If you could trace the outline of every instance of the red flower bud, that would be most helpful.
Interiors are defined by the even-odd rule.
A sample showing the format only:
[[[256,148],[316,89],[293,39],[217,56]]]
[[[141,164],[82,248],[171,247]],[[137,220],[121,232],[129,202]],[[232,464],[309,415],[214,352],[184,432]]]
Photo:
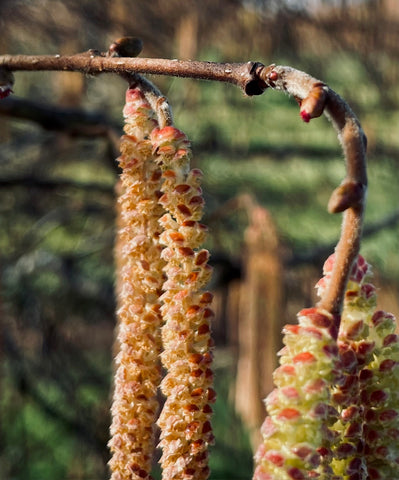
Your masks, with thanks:
[[[300,417],[300,413],[297,409],[291,408],[285,408],[278,413],[277,418],[280,420],[295,420],[299,418]]]
[[[317,360],[316,359],[314,355],[312,353],[308,352],[303,352],[299,354],[298,354],[292,359],[294,364],[297,363],[312,363]]]

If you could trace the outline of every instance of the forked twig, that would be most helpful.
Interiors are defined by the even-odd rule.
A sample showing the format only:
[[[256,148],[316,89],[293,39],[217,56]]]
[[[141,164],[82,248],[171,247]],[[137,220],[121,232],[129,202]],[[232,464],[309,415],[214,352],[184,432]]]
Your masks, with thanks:
[[[0,71],[4,80],[4,96],[10,92],[12,87],[12,71],[23,70],[28,71],[49,70],[78,71],[92,75],[108,72],[116,73],[127,79],[131,85],[139,83],[150,103],[167,125],[171,123],[170,111],[166,100],[160,100],[159,92],[148,82],[137,74],[143,73],[167,75],[219,81],[235,84],[241,88],[246,95],[259,95],[268,87],[286,92],[294,97],[300,105],[301,118],[306,122],[325,113],[335,127],[345,155],[347,170],[346,177],[330,198],[328,208],[331,213],[344,212],[341,237],[336,248],[336,260],[329,287],[317,306],[338,316],[341,311],[347,282],[353,262],[359,252],[362,229],[367,180],[365,155],[366,151],[366,138],[358,120],[350,108],[341,97],[322,82],[304,73],[290,67],[271,65],[267,67],[260,62],[234,63],[222,63],[140,58],[132,58],[140,51],[141,45],[136,40],[129,44],[129,39],[121,39],[112,44],[107,54],[94,50],[70,56],[53,55],[35,56],[21,55],[17,56],[5,55],[0,57]]]

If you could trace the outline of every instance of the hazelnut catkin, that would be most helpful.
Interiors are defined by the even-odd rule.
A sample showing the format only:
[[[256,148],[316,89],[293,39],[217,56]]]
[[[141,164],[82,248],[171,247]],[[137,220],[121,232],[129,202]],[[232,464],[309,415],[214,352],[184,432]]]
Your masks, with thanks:
[[[284,347],[281,353],[280,365],[274,373],[276,389],[265,399],[268,415],[262,427],[263,441],[255,456],[256,465],[254,480],[303,480],[313,478],[325,480],[390,480],[399,476],[399,402],[397,393],[399,388],[399,337],[395,334],[396,322],[392,315],[376,310],[376,298],[375,287],[369,283],[370,269],[364,258],[359,255],[352,269],[347,286],[339,330],[332,315],[318,308],[305,309],[298,313],[298,325],[287,325],[284,330]],[[317,284],[318,292],[321,296],[328,287],[335,259],[333,254],[324,264],[324,276]]]
[[[212,388],[213,374],[211,369],[213,343],[210,335],[213,312],[209,307],[213,295],[202,290],[210,278],[211,269],[207,263],[209,256],[207,251],[200,248],[206,234],[206,227],[200,223],[204,203],[200,183],[202,173],[197,169],[190,170],[191,152],[187,138],[182,132],[170,125],[161,129],[154,129],[151,134],[154,155],[163,172],[162,195],[159,200],[166,212],[160,220],[163,230],[160,240],[165,247],[161,256],[166,262],[165,271],[167,279],[164,285],[162,313],[165,322],[162,331],[163,350],[161,358],[167,373],[160,386],[166,400],[158,421],[161,430],[162,466],[164,480],[205,480],[209,477],[208,456],[208,445],[214,441],[210,419],[212,412],[211,404],[215,401],[215,393]]]
[[[161,229],[158,220],[164,211],[158,202],[161,177],[159,166],[154,162],[151,142],[147,139],[151,131],[157,124],[150,106],[139,89],[130,88],[127,92],[124,111],[126,135],[121,138],[119,164],[122,170],[118,202],[118,228],[115,254],[117,267],[118,321],[117,343],[119,350],[116,359],[115,382],[112,409],[111,439],[109,445],[113,456],[109,463],[113,480],[149,480],[154,450],[154,428],[159,408],[156,396],[161,377],[159,355],[161,348],[160,328],[162,321],[160,309],[160,296],[162,291],[164,262],[161,258],[161,249],[159,238]]]

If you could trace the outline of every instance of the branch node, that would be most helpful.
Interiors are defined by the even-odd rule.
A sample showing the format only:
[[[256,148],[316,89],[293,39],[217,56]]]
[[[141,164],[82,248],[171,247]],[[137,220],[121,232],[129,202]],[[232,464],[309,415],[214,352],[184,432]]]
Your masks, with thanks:
[[[334,190],[330,198],[328,205],[328,209],[329,213],[339,213],[351,207],[358,208],[356,207],[362,206],[364,202],[366,186],[359,182],[348,180],[344,180],[342,184]]]

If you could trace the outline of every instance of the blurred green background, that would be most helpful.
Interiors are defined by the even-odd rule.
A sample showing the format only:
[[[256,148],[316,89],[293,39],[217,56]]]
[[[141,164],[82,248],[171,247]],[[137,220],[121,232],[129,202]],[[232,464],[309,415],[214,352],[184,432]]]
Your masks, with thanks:
[[[107,478],[109,409],[111,399],[112,355],[115,301],[113,292],[114,186],[118,175],[115,138],[121,133],[125,82],[111,74],[94,77],[68,73],[36,73],[16,72],[15,96],[0,103],[0,231],[1,303],[0,357],[0,478],[6,480],[101,480]],[[173,107],[176,125],[188,134],[194,149],[193,165],[204,170],[205,219],[210,228],[208,243],[215,272],[211,287],[215,293],[216,387],[218,394],[214,417],[216,441],[211,462],[213,480],[243,480],[251,477],[255,431],[263,414],[261,398],[268,392],[282,324],[295,321],[296,311],[315,302],[313,286],[321,274],[322,261],[332,252],[340,230],[340,217],[325,212],[329,194],[344,176],[345,167],[336,135],[325,117],[303,124],[294,100],[270,90],[260,97],[247,98],[234,86],[181,79],[150,77],[168,97]],[[112,41],[128,33],[144,40],[142,56],[221,61],[256,61],[291,65],[325,81],[349,102],[365,129],[369,142],[368,154],[370,187],[362,252],[373,265],[381,306],[398,314],[399,266],[398,234],[399,128],[399,3],[395,0],[312,0],[305,1],[251,0],[95,0],[0,0],[0,52],[12,54],[72,54],[92,48],[105,51]],[[267,366],[255,375],[254,395],[241,382],[256,357],[246,363],[253,327]],[[255,285],[261,290],[246,307]],[[256,319],[250,319],[249,311],[258,313]]]

